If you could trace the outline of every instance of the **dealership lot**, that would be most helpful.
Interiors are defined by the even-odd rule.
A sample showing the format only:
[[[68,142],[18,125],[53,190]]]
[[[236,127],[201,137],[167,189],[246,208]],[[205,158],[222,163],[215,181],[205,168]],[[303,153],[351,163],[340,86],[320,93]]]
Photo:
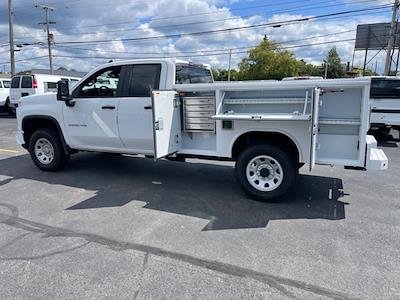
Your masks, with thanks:
[[[67,169],[59,173],[44,173],[35,167],[26,151],[17,146],[15,139],[16,120],[0,114],[0,298],[49,298],[94,297],[147,298],[151,297],[180,298],[305,298],[309,299],[400,298],[400,143],[397,130],[379,140],[388,157],[390,166],[388,171],[365,172],[318,166],[311,175],[304,167],[295,191],[282,204],[268,204],[251,201],[244,196],[234,180],[232,164],[193,160],[188,164],[167,161],[155,162],[144,158],[90,153],[81,153],[73,156]]]

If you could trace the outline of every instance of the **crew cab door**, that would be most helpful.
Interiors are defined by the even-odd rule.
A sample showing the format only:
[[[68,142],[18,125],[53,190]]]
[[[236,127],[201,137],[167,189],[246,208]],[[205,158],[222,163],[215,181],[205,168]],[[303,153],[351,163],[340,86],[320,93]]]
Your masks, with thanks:
[[[180,102],[175,91],[153,91],[152,94],[153,122],[154,148],[154,155],[155,159],[159,159],[175,153],[179,151],[181,147],[181,125]]]
[[[320,98],[320,94],[321,90],[317,88],[315,88],[314,90],[313,88],[312,106],[311,127],[311,138],[310,159],[310,164],[309,162],[310,171],[315,167],[317,155],[317,145],[319,126],[319,114]]]
[[[146,63],[144,64],[133,64],[126,67],[126,74],[121,86],[122,90],[121,95],[122,97],[119,105],[118,120],[118,125],[121,141],[129,152],[141,154],[154,155],[153,140],[153,123],[151,91],[159,89],[162,78],[162,64],[156,63]]]
[[[118,109],[120,98],[119,83],[123,68],[122,66],[112,66],[99,70],[85,80],[72,91],[73,106],[69,106],[63,105],[63,110],[64,122],[69,141],[71,147],[84,150],[98,150],[119,149],[123,148],[119,135],[117,121]]]

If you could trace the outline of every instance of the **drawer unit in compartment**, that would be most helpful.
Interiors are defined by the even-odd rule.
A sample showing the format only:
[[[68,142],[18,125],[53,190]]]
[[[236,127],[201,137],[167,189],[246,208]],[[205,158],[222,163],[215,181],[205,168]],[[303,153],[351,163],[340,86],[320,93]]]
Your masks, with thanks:
[[[197,97],[199,98],[194,97],[192,98],[185,98],[185,105],[189,106],[194,105],[215,105],[215,99],[213,98],[205,98]]]
[[[214,111],[215,113],[215,105],[185,105],[185,110],[186,112],[193,111]]]
[[[214,120],[210,118],[186,118],[186,123],[190,123],[201,124],[205,123],[208,124],[213,124],[214,122]]]
[[[183,100],[183,105],[184,127],[185,131],[190,132],[215,132],[215,121],[210,117],[215,115],[215,98],[211,97],[184,97]]]
[[[208,118],[210,119],[215,113],[215,111],[200,111],[196,112],[185,112],[185,117],[188,118]]]
[[[185,130],[188,131],[213,131],[215,130],[215,126],[214,123],[210,124],[204,124],[186,123],[185,126]]]

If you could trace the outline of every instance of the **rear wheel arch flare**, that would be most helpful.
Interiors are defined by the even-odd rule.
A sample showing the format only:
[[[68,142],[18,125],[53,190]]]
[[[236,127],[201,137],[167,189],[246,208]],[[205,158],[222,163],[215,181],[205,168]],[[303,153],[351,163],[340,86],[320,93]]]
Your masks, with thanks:
[[[237,158],[240,153],[247,147],[257,143],[270,144],[282,147],[283,150],[289,150],[298,163],[302,157],[301,149],[295,139],[286,134],[281,132],[277,132],[251,131],[242,134],[236,138],[232,146],[231,151],[231,155],[233,159]]]

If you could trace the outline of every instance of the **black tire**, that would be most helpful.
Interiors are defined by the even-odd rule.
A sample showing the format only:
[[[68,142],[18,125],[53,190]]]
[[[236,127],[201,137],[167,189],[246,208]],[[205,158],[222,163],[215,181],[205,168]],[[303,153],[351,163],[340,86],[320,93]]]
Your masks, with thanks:
[[[11,107],[9,98],[7,98],[6,101],[5,106],[4,106],[7,113],[11,116],[15,116],[15,112],[12,107]]]
[[[63,169],[67,164],[69,160],[69,155],[66,154],[61,140],[59,135],[57,131],[53,129],[47,128],[41,128],[43,129],[36,130],[31,136],[29,140],[29,151],[32,159],[36,166],[42,170],[47,171],[57,171]],[[47,140],[53,148],[54,156],[53,160],[47,164],[41,162],[37,157],[35,153],[35,149],[34,148],[37,141],[42,138]]]
[[[298,163],[289,153],[274,145],[263,144],[261,145],[254,145],[247,148],[239,155],[236,161],[235,172],[236,178],[244,192],[252,198],[259,201],[266,202],[280,202],[284,200],[283,196],[288,193],[295,183],[298,172]],[[246,174],[248,165],[252,159],[257,157],[263,155],[271,157],[279,163],[283,172],[283,179],[281,179],[281,183],[273,190],[269,191],[262,191],[254,187],[249,181]],[[268,170],[267,174],[271,174]]]

